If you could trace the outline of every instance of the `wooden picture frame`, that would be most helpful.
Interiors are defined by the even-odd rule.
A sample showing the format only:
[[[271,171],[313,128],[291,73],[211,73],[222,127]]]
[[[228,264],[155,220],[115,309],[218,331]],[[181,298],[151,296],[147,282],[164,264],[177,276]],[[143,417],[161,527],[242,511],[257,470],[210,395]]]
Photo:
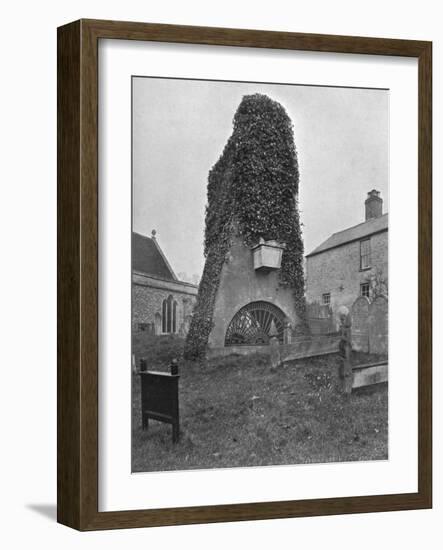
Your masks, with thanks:
[[[58,28],[58,522],[80,530],[90,530],[233,521],[430,508],[432,504],[432,346],[432,221],[431,217],[432,197],[432,105],[432,43],[423,41],[338,36],[94,20],[80,20]],[[418,492],[414,493],[223,505],[108,512],[98,512],[98,183],[98,43],[100,39],[131,40],[311,51],[413,57],[418,59],[419,115],[418,125],[419,291],[418,424]]]

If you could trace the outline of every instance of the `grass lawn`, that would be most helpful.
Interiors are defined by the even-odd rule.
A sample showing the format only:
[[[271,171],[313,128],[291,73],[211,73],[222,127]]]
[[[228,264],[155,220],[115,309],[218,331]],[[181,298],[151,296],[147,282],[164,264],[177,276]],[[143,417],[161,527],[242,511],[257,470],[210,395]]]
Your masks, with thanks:
[[[180,361],[180,442],[173,446],[171,438],[171,426],[150,420],[147,432],[141,430],[140,381],[136,374],[133,378],[132,468],[133,472],[208,468],[332,462],[364,460],[384,460],[388,458],[388,398],[387,383],[355,390],[350,397],[339,393],[337,372],[340,359],[337,354],[288,364],[271,373],[268,357],[257,354],[249,357],[232,356],[202,364]],[[180,356],[182,344],[177,339],[160,340],[149,344],[149,355],[153,361],[147,367],[165,371],[171,356]],[[142,356],[146,341],[133,342],[137,356]],[[355,364],[379,358],[354,354]]]

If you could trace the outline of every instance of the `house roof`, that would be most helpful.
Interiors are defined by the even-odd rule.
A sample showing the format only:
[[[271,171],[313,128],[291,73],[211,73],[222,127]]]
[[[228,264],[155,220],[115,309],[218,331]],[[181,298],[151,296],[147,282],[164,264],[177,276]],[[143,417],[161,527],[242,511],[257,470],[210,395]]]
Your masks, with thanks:
[[[362,239],[376,233],[388,230],[388,212],[379,217],[371,219],[359,224],[333,234],[305,257],[309,257],[325,251],[345,244],[349,242]]]
[[[134,232],[132,234],[132,270],[166,280],[177,281],[177,278],[155,238],[151,238]]]

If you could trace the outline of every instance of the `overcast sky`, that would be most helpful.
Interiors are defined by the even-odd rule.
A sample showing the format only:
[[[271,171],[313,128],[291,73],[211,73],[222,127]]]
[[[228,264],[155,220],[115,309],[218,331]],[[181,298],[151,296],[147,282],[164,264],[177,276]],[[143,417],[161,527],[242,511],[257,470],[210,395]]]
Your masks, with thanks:
[[[244,94],[264,93],[284,106],[294,125],[294,136],[300,168],[299,198],[305,253],[308,253],[332,233],[364,221],[364,201],[369,190],[375,188],[381,191],[385,213],[389,210],[388,184],[389,174],[389,91],[288,85],[199,81],[135,77],[133,81],[133,230],[148,236],[156,228],[158,240],[176,273],[201,274],[204,265],[203,244],[207,178],[210,169],[218,159],[231,133],[234,114]]]

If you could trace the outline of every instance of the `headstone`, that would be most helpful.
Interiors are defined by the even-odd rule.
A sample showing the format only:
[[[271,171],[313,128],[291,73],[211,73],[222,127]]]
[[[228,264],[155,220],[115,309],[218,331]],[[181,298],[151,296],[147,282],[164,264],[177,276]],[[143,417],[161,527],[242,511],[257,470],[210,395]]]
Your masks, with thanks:
[[[369,352],[369,331],[368,326],[369,304],[368,298],[361,296],[355,300],[351,310],[352,324],[352,348],[357,351],[361,351],[367,353]]]
[[[384,354],[388,354],[388,298],[382,295],[378,295],[371,303],[369,309],[369,317],[368,321],[369,329],[369,349],[370,353]]]

